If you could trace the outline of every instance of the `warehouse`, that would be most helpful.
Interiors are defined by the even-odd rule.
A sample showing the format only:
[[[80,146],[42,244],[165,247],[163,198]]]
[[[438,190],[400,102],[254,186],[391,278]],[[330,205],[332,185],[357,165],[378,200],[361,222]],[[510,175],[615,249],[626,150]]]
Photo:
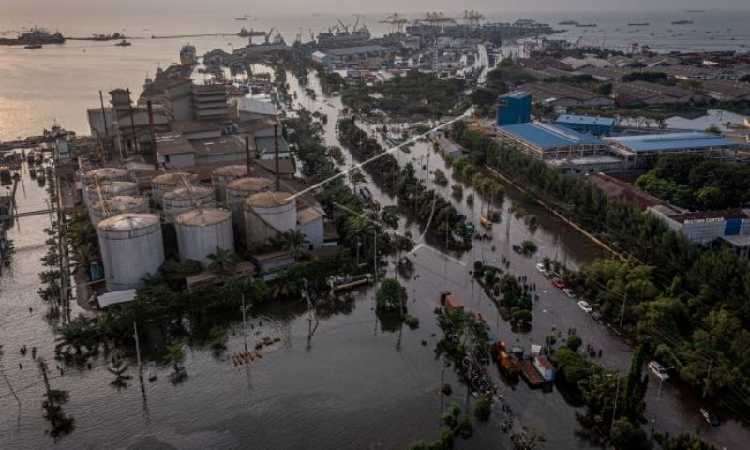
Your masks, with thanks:
[[[604,138],[614,153],[618,154],[626,160],[629,166],[635,168],[644,167],[658,155],[678,153],[693,153],[708,154],[720,158],[727,158],[734,157],[738,144],[732,142],[720,135],[702,132],[681,132],[677,133],[654,134],[631,136],[612,137]]]
[[[567,128],[546,123],[538,123],[517,124],[507,125],[498,127],[498,131],[501,138],[516,144],[525,152],[540,159],[578,158],[603,153],[607,150],[606,144],[598,138],[588,134],[582,134]]]
[[[563,114],[556,119],[555,124],[569,128],[580,133],[588,133],[597,136],[609,136],[614,130],[616,122],[615,118],[608,117],[590,116]]]

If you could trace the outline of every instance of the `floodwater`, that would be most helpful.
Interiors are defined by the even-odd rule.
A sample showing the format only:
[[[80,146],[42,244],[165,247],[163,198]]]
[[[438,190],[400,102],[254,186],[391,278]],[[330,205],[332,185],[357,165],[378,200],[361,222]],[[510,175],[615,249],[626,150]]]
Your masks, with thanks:
[[[69,391],[70,399],[63,410],[77,421],[73,433],[55,442],[44,433],[47,425],[41,414],[42,382],[32,359],[17,352],[21,345],[36,346],[55,372],[52,357],[54,335],[44,316],[46,308],[37,295],[39,260],[46,252],[43,229],[50,222],[47,216],[22,217],[9,234],[18,253],[0,280],[0,342],[4,347],[3,368],[22,403],[19,409],[4,380],[0,380],[0,449],[81,448],[258,448],[271,449],[302,448],[404,448],[416,439],[434,439],[439,431],[441,370],[433,351],[439,332],[433,311],[440,291],[449,289],[461,297],[468,308],[482,313],[497,336],[527,348],[533,343],[542,343],[552,329],[576,328],[583,341],[603,351],[602,365],[623,371],[629,364],[631,349],[593,320],[533,269],[536,261],[546,256],[576,268],[602,255],[601,250],[565,224],[523,200],[523,196],[508,187],[502,202],[502,211],[517,203],[539,219],[539,227],[533,234],[523,222],[504,213],[502,223],[494,226],[492,242],[477,242],[470,252],[448,258],[429,246],[422,246],[413,257],[417,278],[403,281],[410,295],[409,312],[421,320],[419,329],[384,330],[374,314],[373,290],[358,292],[352,307],[322,318],[310,341],[306,311],[300,306],[278,305],[257,311],[251,319],[251,342],[266,336],[282,339],[263,359],[243,368],[234,368],[226,355],[217,357],[208,349],[188,348],[185,364],[189,378],[177,386],[168,382],[169,367],[154,367],[159,379],[141,391],[135,378],[127,389],[118,391],[109,384],[113,377],[100,359],[91,370],[71,370],[52,376],[52,387]],[[535,303],[533,329],[528,333],[515,335],[468,273],[473,260],[498,261],[502,255],[511,261],[510,271],[536,282],[541,299]],[[513,387],[502,384],[494,368],[490,369],[520,424],[536,428],[545,435],[550,449],[591,448],[575,436],[577,410],[566,403],[559,393],[530,390],[523,382]],[[660,393],[654,382],[647,393],[648,415],[660,432],[699,431],[706,438],[730,448],[742,448],[750,436],[747,430],[731,421],[714,430],[700,419],[696,399],[666,383]],[[137,83],[161,60],[165,63],[177,57],[177,41],[142,41],[153,46],[153,53],[134,52],[134,59],[102,68],[102,87],[126,86],[138,93]],[[309,99],[289,73],[288,78],[304,107],[327,113],[326,138],[328,145],[337,145],[335,126],[340,99],[324,97],[312,73],[309,86],[317,92],[316,100]],[[457,443],[460,449],[510,448],[509,438],[499,430],[500,413],[496,410],[489,425],[478,425],[473,439]],[[396,152],[400,163],[414,162],[419,174],[429,158],[429,169],[441,168],[451,179],[451,172],[428,144],[417,143],[409,153]],[[19,211],[45,209],[46,192],[25,174],[18,192]],[[96,107],[98,96],[90,81],[78,100],[59,110],[82,117],[82,106]],[[473,208],[450,197],[450,189],[434,187],[477,223],[482,202],[477,194]],[[540,248],[534,259],[518,256],[510,247],[526,239],[533,239]],[[228,353],[242,350],[244,342],[237,322],[228,341]],[[21,122],[13,131],[1,130],[3,137],[39,133],[37,121],[28,133]],[[383,206],[395,203],[370,181],[367,185]],[[446,370],[446,379],[454,385],[454,400],[462,403],[463,397],[452,373]],[[115,51],[108,46],[95,50],[87,44],[87,51],[101,56]],[[87,70],[60,75],[67,79],[92,76]],[[419,230],[402,217],[400,230]],[[55,113],[52,105],[40,106],[48,116]],[[34,63],[24,55],[22,63],[28,70]],[[202,50],[211,49],[210,40],[201,42]],[[50,51],[42,60],[59,57]],[[75,118],[76,130],[86,131]],[[0,61],[8,55],[0,49]],[[345,151],[348,167],[352,157]],[[391,261],[388,274],[395,273]],[[467,186],[463,198],[472,192]]]

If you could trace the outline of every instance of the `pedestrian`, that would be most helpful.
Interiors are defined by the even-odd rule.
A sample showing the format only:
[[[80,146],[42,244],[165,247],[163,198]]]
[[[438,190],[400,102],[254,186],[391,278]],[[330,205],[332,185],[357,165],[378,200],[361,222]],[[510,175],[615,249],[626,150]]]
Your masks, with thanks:
[[[23,370],[23,368],[22,363],[19,363],[19,369],[22,370]]]

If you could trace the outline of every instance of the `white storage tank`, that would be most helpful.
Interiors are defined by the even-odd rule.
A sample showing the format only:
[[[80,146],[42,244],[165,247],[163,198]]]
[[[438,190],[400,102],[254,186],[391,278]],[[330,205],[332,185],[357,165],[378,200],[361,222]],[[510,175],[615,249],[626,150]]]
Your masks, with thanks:
[[[99,168],[97,169],[93,169],[85,172],[81,178],[82,185],[93,184],[97,179],[101,183],[108,181],[129,181],[128,173],[126,169],[112,168]]]
[[[97,225],[97,232],[104,269],[107,288],[111,291],[140,288],[143,284],[143,278],[149,275],[155,275],[164,261],[164,252],[160,219],[158,215],[146,214],[127,213],[106,218]]]
[[[245,202],[246,243],[251,244],[264,244],[271,238],[283,232],[296,229],[297,218],[296,203],[289,192],[273,192],[269,191],[251,195]]]
[[[161,199],[164,194],[179,187],[184,186],[183,178],[186,177],[187,182],[191,184],[197,180],[197,176],[186,172],[181,172],[171,172],[160,174],[153,178],[151,182],[152,192],[152,198],[157,205],[161,205]]]
[[[225,209],[209,208],[198,208],[178,215],[175,220],[175,225],[180,257],[181,261],[192,260],[199,261],[205,268],[210,262],[208,256],[217,253],[217,248],[234,252],[234,243],[231,216],[231,212]]]
[[[141,196],[133,196],[123,195],[113,197],[109,199],[105,199],[106,207],[109,211],[108,215],[105,211],[104,205],[99,200],[92,202],[89,208],[89,214],[92,224],[95,226],[102,220],[109,216],[113,216],[128,213],[149,213],[149,207],[147,199]]]
[[[226,206],[232,213],[233,221],[233,225],[238,235],[244,238],[245,233],[244,210],[243,204],[247,198],[251,195],[269,190],[274,183],[269,179],[260,177],[245,177],[227,183],[225,195],[226,201]]]
[[[182,213],[193,209],[199,206],[210,208],[216,207],[213,188],[195,185],[188,191],[187,187],[179,187],[163,194],[161,203],[164,216],[167,222],[173,223],[176,216]]]
[[[253,173],[248,173],[247,166],[245,165],[229,165],[227,166],[219,167],[212,172],[211,178],[213,187],[214,187],[217,201],[223,204],[226,197],[226,193],[225,191],[227,184],[237,179],[250,176]]]
[[[98,190],[95,184],[90,184],[85,187],[84,196],[86,200],[86,205],[89,206],[93,203],[100,200],[99,193],[101,193],[101,197],[105,199],[109,199],[116,196],[139,196],[138,184],[127,181],[108,181],[108,182],[99,182],[99,188]]]

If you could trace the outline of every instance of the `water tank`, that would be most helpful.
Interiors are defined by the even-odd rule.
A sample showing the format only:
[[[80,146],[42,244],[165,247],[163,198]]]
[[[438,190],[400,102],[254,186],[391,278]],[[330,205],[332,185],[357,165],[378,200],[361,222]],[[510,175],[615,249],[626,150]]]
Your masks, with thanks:
[[[253,173],[248,173],[246,165],[229,165],[227,166],[219,167],[213,171],[211,176],[212,184],[214,187],[217,201],[222,204],[224,203],[226,194],[225,190],[227,184],[234,180],[248,176]]]
[[[232,213],[234,230],[244,239],[245,231],[244,212],[243,203],[250,195],[269,190],[274,183],[270,180],[265,178],[255,177],[245,177],[227,183],[225,195],[226,201],[226,206]]]
[[[177,215],[195,208],[197,206],[203,206],[208,208],[212,208],[216,206],[213,187],[196,186],[192,186],[190,191],[185,187],[179,187],[163,194],[161,203],[165,219],[170,223],[174,222],[174,219]]]
[[[112,168],[100,168],[87,171],[81,177],[82,185],[93,184],[97,179],[99,182],[112,181],[129,181],[128,173],[126,169]]]
[[[225,209],[209,208],[198,208],[178,215],[175,220],[175,226],[180,257],[181,261],[192,260],[199,261],[205,268],[210,262],[208,256],[217,252],[217,248],[234,251],[234,245],[231,216],[231,212]]]
[[[89,214],[91,222],[95,226],[102,220],[109,216],[111,216],[128,213],[149,213],[149,205],[147,199],[141,196],[133,196],[123,195],[121,196],[115,196],[105,201],[109,214],[105,213],[102,202],[98,200],[91,203],[89,210]]]
[[[138,288],[142,286],[144,277],[148,275],[155,275],[164,261],[164,252],[160,220],[159,216],[151,214],[145,214],[128,213],[107,218],[97,224],[97,232],[100,250],[104,267],[107,288],[112,291]]]
[[[161,205],[161,199],[163,194],[179,187],[184,186],[183,177],[187,177],[186,179],[188,183],[192,183],[197,180],[197,176],[186,172],[169,172],[158,175],[152,179],[151,183],[152,191],[152,199],[157,205]]]
[[[244,204],[245,212],[244,212],[246,227],[246,241],[248,245],[265,244],[271,238],[282,232],[296,229],[297,214],[296,209],[296,203],[289,192],[261,192],[250,196]]]
[[[100,200],[99,193],[101,193],[102,198],[107,199],[117,196],[121,196],[125,195],[130,196],[137,196],[139,193],[138,185],[135,183],[127,181],[109,181],[107,182],[99,182],[99,189],[93,184],[85,185],[84,197],[86,200],[86,205],[89,206],[93,203]]]

